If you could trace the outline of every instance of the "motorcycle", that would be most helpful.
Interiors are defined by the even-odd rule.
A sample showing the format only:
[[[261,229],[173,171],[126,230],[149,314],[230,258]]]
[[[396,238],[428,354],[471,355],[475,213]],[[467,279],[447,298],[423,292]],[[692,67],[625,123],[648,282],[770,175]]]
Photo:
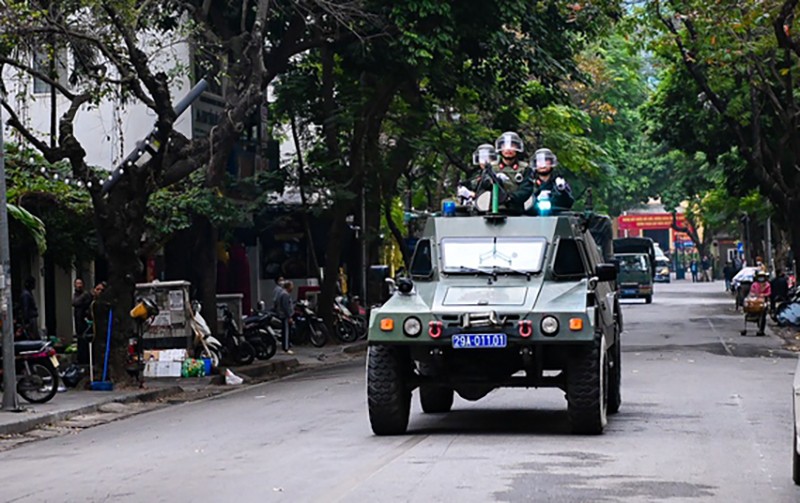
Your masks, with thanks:
[[[252,363],[256,355],[256,351],[252,344],[248,342],[239,330],[234,320],[233,314],[226,304],[219,304],[217,307],[222,310],[224,333],[222,342],[223,356],[230,356],[236,364],[245,365]]]
[[[296,304],[293,316],[295,323],[295,331],[296,343],[302,344],[308,341],[315,347],[322,347],[326,344],[329,334],[328,329],[321,318],[314,311],[307,300],[299,300]]]
[[[281,323],[273,313],[266,311],[263,300],[259,302],[254,314],[243,318],[243,331],[245,339],[254,347],[256,353],[256,357],[261,360],[268,360],[276,354],[277,350],[277,342],[280,337]]]
[[[199,302],[195,301],[192,304],[192,311],[193,315],[190,319],[190,324],[193,330],[194,336],[194,357],[198,359],[209,359],[213,368],[218,367],[222,356],[222,345],[220,341],[212,335],[210,330],[204,319],[200,314],[201,306]]]
[[[343,296],[337,296],[334,302],[333,311],[334,315],[335,335],[343,342],[348,343],[353,342],[363,337],[366,333],[366,323],[361,319],[353,314],[347,306]]]
[[[57,394],[59,381],[58,368],[59,364],[55,351],[50,342],[42,341],[14,341],[14,348],[17,380],[16,391],[21,397],[30,403],[39,404],[47,402]],[[0,377],[2,374],[2,353],[0,349]],[[0,378],[0,387],[3,382]]]

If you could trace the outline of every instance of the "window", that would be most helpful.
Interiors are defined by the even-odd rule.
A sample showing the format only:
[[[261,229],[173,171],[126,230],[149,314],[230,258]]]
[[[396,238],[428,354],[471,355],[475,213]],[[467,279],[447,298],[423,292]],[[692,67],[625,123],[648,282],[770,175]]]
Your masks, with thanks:
[[[559,239],[553,266],[553,272],[555,276],[568,278],[581,277],[585,277],[587,274],[577,241],[573,239]]]
[[[33,55],[32,68],[38,72],[50,76],[54,69],[57,76],[55,80],[63,85],[67,85],[67,69],[63,55],[56,55],[56,60],[52,62],[50,56],[50,52],[48,48],[44,48],[34,52]],[[47,82],[37,77],[33,77],[33,90],[34,94],[45,94],[51,92],[51,85]],[[55,62],[55,69],[50,67]]]
[[[417,243],[412,259],[410,272],[412,277],[430,277],[433,272],[431,241],[425,238]]]
[[[485,238],[446,238],[442,240],[442,250],[443,270],[448,273],[471,272],[475,270],[496,270],[500,272],[504,269],[536,273],[542,270],[547,242],[544,238],[531,237],[526,238],[487,237]]]
[[[621,271],[630,272],[644,272],[648,271],[648,265],[645,255],[617,255],[620,263],[620,267]]]

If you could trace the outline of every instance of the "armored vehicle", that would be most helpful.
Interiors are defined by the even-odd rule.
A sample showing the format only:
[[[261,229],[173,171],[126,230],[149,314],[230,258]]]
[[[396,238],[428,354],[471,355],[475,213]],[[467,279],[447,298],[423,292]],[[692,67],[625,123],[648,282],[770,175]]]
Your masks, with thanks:
[[[429,218],[413,255],[409,277],[398,279],[396,293],[382,306],[372,311],[369,322],[367,375],[368,413],[373,432],[378,435],[401,434],[407,430],[412,392],[417,389],[424,413],[446,413],[451,409],[455,392],[468,401],[478,400],[499,387],[557,387],[566,392],[567,414],[574,433],[602,434],[608,414],[617,412],[621,403],[620,337],[622,321],[616,286],[617,267],[612,262],[610,222],[604,217],[571,213],[544,217],[506,216],[438,216]]]

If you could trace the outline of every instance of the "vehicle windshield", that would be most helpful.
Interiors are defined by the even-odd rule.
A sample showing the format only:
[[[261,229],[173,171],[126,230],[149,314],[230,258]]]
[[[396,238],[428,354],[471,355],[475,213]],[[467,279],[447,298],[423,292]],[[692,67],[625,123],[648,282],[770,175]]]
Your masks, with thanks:
[[[544,238],[512,238],[508,237],[464,238],[444,238],[441,243],[442,253],[443,271],[449,273],[468,273],[478,271],[533,273],[537,273],[542,270],[547,242]]]
[[[618,256],[621,270],[628,272],[638,272],[647,271],[647,263],[644,255],[622,255]]]

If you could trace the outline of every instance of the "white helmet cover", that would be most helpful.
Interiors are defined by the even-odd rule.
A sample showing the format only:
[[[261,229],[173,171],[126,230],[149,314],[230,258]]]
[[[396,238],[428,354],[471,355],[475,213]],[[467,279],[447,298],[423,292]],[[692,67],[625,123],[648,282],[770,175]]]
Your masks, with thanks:
[[[495,149],[499,152],[510,149],[518,153],[524,153],[524,145],[522,140],[516,132],[505,132],[495,141]]]

